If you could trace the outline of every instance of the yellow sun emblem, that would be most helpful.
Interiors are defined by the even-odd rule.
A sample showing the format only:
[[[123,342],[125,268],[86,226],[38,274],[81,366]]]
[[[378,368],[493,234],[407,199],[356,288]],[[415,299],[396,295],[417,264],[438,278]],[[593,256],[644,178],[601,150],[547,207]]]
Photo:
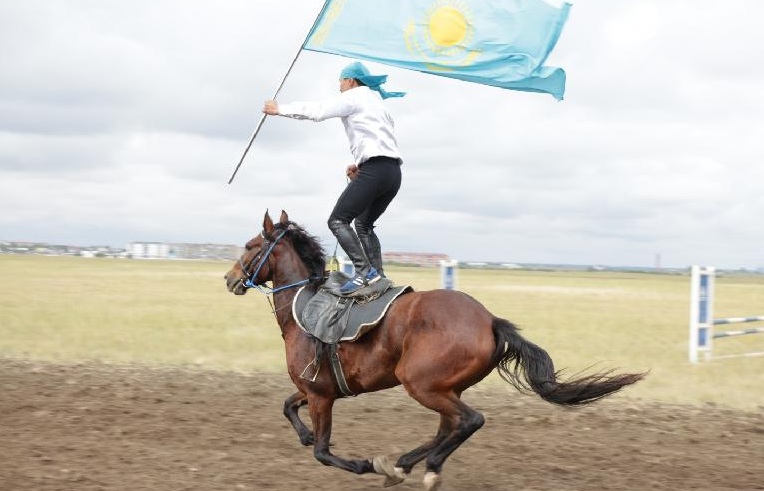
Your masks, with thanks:
[[[429,17],[428,24],[430,36],[433,42],[438,46],[452,46],[461,42],[467,36],[467,20],[462,12],[451,6],[443,6],[435,9]]]
[[[411,53],[423,59],[431,69],[437,69],[447,71],[450,67],[470,65],[480,51],[469,48],[474,36],[474,28],[470,21],[469,11],[464,2],[457,0],[438,0],[428,9],[425,20],[410,21],[403,33],[407,48]]]

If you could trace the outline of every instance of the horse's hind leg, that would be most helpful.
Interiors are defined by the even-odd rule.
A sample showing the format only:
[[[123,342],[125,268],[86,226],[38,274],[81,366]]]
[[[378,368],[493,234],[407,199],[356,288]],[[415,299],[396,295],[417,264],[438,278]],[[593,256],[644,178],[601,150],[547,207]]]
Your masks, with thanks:
[[[334,455],[329,451],[332,422],[332,411],[334,400],[329,398],[316,396],[309,396],[309,409],[315,434],[314,455],[322,464],[334,466],[357,474],[362,474],[371,472],[375,472],[371,461],[367,460],[347,460]]]
[[[435,444],[426,456],[426,472],[424,480],[425,487],[428,491],[433,491],[439,487],[441,482],[440,475],[444,461],[465,441],[484,424],[484,416],[465,404],[459,399],[459,395],[451,391],[445,392],[419,392],[407,387],[411,396],[424,406],[441,413],[441,431],[433,442]],[[442,437],[441,432],[445,433],[451,428],[449,433]]]
[[[441,415],[439,428],[436,435],[432,440],[417,448],[401,456],[395,464],[395,472],[398,477],[403,477],[409,474],[414,466],[422,460],[425,459],[432,450],[443,442],[448,435],[453,431],[449,418]]]
[[[290,422],[297,433],[302,444],[306,446],[312,445],[314,442],[314,434],[303,422],[299,417],[298,411],[301,406],[308,404],[307,396],[302,392],[298,391],[286,399],[284,403],[283,413]]]

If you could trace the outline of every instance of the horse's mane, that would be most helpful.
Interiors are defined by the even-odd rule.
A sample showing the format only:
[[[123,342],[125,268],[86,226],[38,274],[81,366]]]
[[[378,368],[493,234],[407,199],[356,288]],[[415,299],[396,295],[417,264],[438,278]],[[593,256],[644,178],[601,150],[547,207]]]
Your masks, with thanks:
[[[320,244],[318,238],[309,234],[300,226],[293,222],[287,222],[285,225],[280,223],[275,225],[275,230],[286,230],[285,237],[290,240],[297,254],[310,272],[310,276],[311,284],[322,283],[324,280],[324,274],[326,265],[325,260],[326,253]]]

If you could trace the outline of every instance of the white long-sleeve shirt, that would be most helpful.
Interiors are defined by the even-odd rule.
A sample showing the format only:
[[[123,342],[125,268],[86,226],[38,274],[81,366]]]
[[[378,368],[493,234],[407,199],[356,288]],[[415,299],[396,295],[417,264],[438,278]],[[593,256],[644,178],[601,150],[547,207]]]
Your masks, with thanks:
[[[342,120],[350,145],[350,149],[356,164],[361,164],[374,156],[383,156],[401,159],[394,133],[394,121],[385,107],[379,94],[365,86],[360,86],[344,91],[334,98],[318,102],[295,102],[287,104],[279,104],[279,115],[296,119],[309,119],[316,122],[338,117]]]

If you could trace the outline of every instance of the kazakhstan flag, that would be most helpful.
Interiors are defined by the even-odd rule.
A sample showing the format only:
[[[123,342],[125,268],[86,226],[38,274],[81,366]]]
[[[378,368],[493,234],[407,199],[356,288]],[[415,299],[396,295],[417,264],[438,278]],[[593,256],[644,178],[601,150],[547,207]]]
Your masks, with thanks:
[[[303,49],[346,56],[457,79],[514,90],[549,93],[559,100],[563,98],[565,87],[565,72],[560,68],[544,66],[544,62],[555,45],[568,16],[570,3],[557,7],[540,0],[328,0],[306,40]]]

